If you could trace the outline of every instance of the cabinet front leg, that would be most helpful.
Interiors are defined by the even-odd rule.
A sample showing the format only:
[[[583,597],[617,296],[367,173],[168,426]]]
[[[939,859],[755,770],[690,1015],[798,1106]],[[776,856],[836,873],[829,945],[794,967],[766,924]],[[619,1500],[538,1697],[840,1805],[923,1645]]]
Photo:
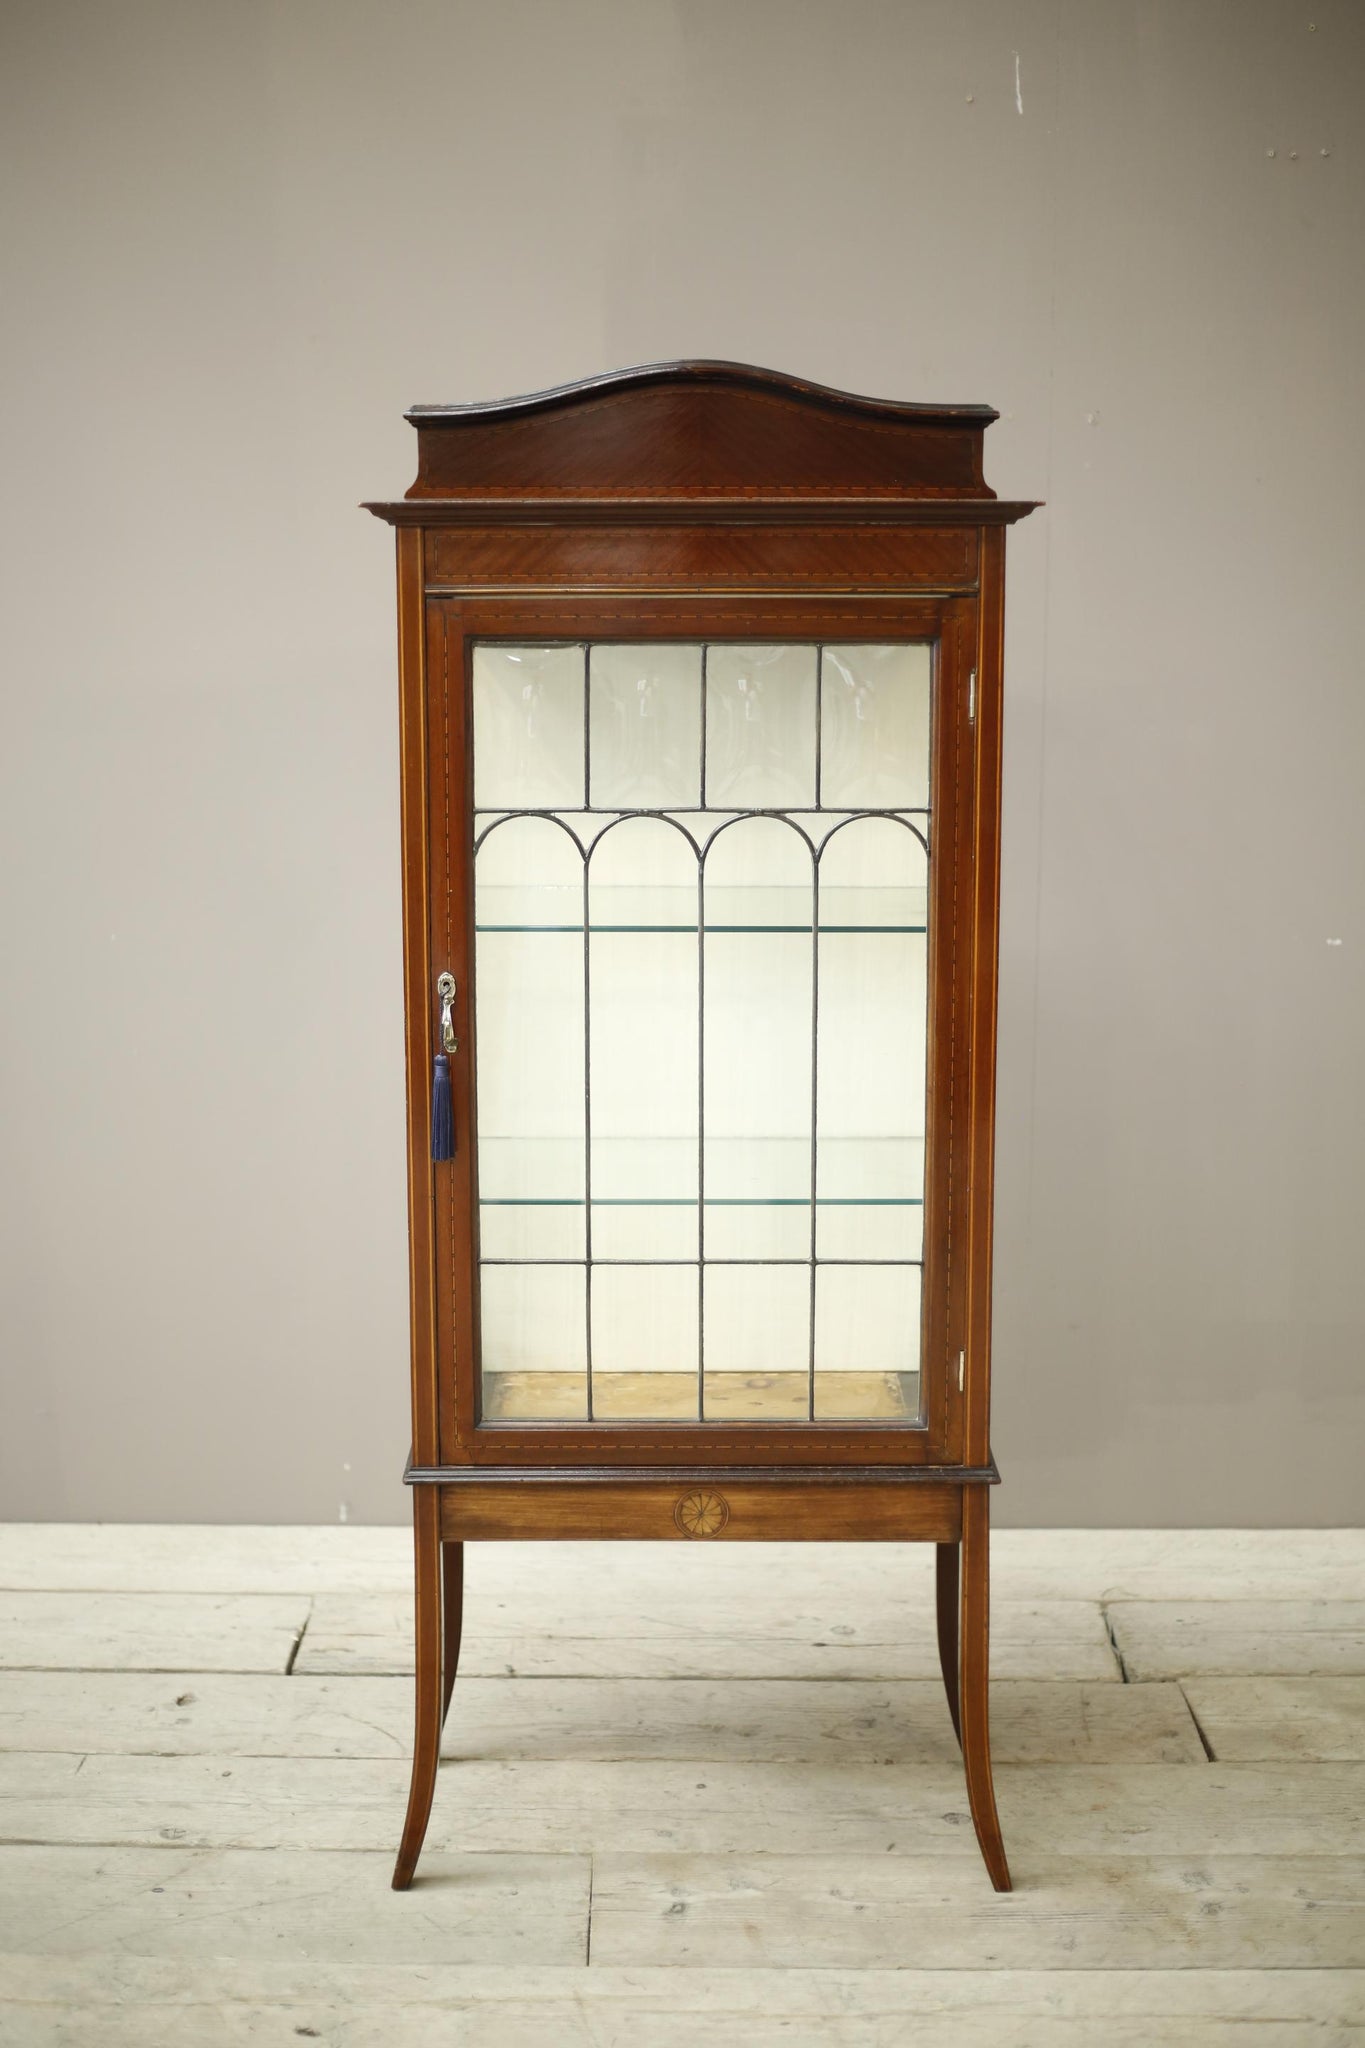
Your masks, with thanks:
[[[443,1674],[441,1720],[443,1726],[448,1713],[457,1673],[462,1634],[464,1555],[464,1544],[460,1541],[447,1541],[442,1544],[443,1623]]]
[[[413,1486],[415,1561],[415,1632],[416,1658],[414,1751],[409,1799],[400,1847],[392,1881],[393,1889],[404,1890],[410,1886],[424,1838],[435,1788],[442,1719],[442,1653],[440,1495],[435,1485]]]
[[[989,1500],[986,1486],[970,1485],[963,1487],[960,1625],[960,1731],[969,1804],[978,1841],[993,1886],[998,1892],[1012,1889],[994,1796],[989,1741],[988,1698],[989,1672]]]
[[[948,1707],[954,1731],[961,1746],[961,1731],[959,1705],[959,1544],[954,1542],[936,1545],[936,1614],[939,1658]]]

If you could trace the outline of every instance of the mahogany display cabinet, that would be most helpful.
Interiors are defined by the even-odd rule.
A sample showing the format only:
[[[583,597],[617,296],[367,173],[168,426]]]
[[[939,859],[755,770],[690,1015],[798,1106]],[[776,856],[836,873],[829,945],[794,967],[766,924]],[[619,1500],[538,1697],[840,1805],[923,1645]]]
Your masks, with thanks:
[[[688,362],[626,372],[504,403],[415,407],[419,477],[404,499],[367,508],[397,528],[399,618],[416,1597],[416,1730],[411,1795],[393,1884],[410,1884],[426,1827],[460,1644],[465,1542],[653,1537],[676,1544],[803,1539],[935,1543],[939,1653],[977,1835],[994,1886],[1010,1886],[992,1790],[987,1723],[990,1306],[1005,527],[1032,507],[996,499],[981,473],[988,408],[872,401],[736,364]]]

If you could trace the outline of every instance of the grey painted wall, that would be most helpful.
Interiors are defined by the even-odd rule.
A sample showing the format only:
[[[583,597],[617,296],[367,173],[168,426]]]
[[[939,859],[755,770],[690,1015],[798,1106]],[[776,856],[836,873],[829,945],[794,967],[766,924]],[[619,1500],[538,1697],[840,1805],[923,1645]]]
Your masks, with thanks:
[[[7,322],[3,483],[3,1358],[0,1511],[10,1516],[238,1520],[398,1519],[407,1406],[392,540],[355,502],[405,489],[414,465],[405,402],[501,395],[664,355],[738,356],[876,394],[996,403],[987,474],[1001,493],[1049,500],[1012,540],[997,1314],[999,1516],[1038,1523],[1321,1523],[1359,1517],[1365,1299],[1361,1181],[1365,838],[1361,559],[1365,12],[1350,0],[819,0],[237,0],[10,0],[3,22]]]

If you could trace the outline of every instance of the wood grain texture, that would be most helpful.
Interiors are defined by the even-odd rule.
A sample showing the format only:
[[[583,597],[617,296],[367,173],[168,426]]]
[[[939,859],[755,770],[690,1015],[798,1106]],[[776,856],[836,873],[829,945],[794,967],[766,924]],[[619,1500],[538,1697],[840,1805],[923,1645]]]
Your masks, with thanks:
[[[414,1627],[415,1649],[414,1727],[408,1801],[392,1882],[393,1890],[402,1891],[409,1887],[425,1835],[436,1782],[445,1699],[443,1687],[443,1608],[442,1563],[438,1500],[429,1489],[414,1491],[415,1605]]]
[[[852,1763],[957,1764],[958,1752],[937,1681],[590,1679],[514,1679],[463,1675],[441,1745],[444,1758],[542,1761],[687,1760],[820,1761],[839,1755]],[[391,1758],[407,1756],[411,1737],[411,1687],[406,1677],[319,1678],[220,1674],[69,1673],[37,1671],[0,1673],[0,1750],[86,1754]],[[993,1748],[998,1762],[1205,1764],[1194,1722],[1178,1685],[1002,1680],[993,1686]]]
[[[960,1527],[960,1489],[952,1486],[893,1485],[747,1484],[724,1475],[716,1479],[671,1481],[664,1485],[576,1485],[568,1476],[560,1484],[531,1487],[522,1482],[468,1483],[442,1489],[442,1527],[447,1539],[562,1540],[593,1538],[612,1540],[767,1542],[804,1533],[808,1541],[955,1541]],[[727,1513],[710,1537],[696,1537],[678,1517],[680,1503],[701,1489],[724,1502]]]
[[[123,1525],[0,1523],[0,1587],[18,1590],[87,1590],[212,1593],[409,1591],[412,1579],[412,1535],[408,1520],[392,1527]],[[992,1525],[992,1587],[996,1599],[1132,1601],[1359,1599],[1365,1582],[1365,1529],[1281,1530],[1001,1529],[997,1523],[1008,1493],[998,1496]],[[648,1543],[602,1548],[568,1544],[530,1554],[513,1546],[480,1545],[468,1562],[479,1597],[510,1600],[536,1596],[540,1612],[552,1600],[566,1614],[570,1593],[587,1579],[605,1576],[617,1598],[653,1602],[666,1595],[678,1563]],[[759,1601],[789,1567],[798,1568],[809,1591],[840,1603],[859,1603],[890,1576],[916,1605],[933,1600],[934,1558],[920,1546],[870,1553],[847,1545],[769,1547],[694,1558],[690,1572],[717,1574],[717,1584],[748,1583]]]
[[[978,534],[974,528],[876,524],[748,523],[723,529],[644,516],[630,522],[528,527],[509,523],[436,527],[428,539],[430,588],[460,590],[602,586],[604,590],[708,586],[722,590],[768,588],[783,590],[813,584],[825,590],[974,590],[978,572]]]
[[[1134,1680],[1216,1675],[1285,1675],[1365,1676],[1365,1599],[1348,1600],[1113,1602],[1106,1611],[1128,1676]]]
[[[857,397],[778,373],[730,363],[690,362],[648,366],[541,393],[480,405],[414,407],[406,416],[418,429],[419,474],[408,498],[473,495],[716,498],[754,494],[808,497],[895,493],[992,498],[981,477],[982,432],[995,416],[991,408],[919,406]]]
[[[467,1595],[462,1670],[473,1675],[671,1677],[931,1678],[940,1672],[931,1594],[913,1610],[888,1586],[881,1601],[860,1611],[804,1596],[799,1575],[769,1578],[758,1601],[707,1599],[706,1581],[691,1578],[691,1559],[715,1554],[721,1545],[672,1544],[667,1553],[680,1562],[671,1591],[654,1603],[612,1609],[609,1584],[581,1586],[579,1610],[561,1610],[552,1630],[538,1627],[539,1594],[528,1587],[528,1615],[505,1603],[490,1614]],[[1081,1602],[1018,1602],[998,1612],[991,1654],[994,1677],[1118,1681],[1120,1675],[1098,1605]],[[293,1667],[297,1673],[318,1675],[406,1673],[414,1669],[407,1604],[386,1595],[319,1595]]]
[[[413,1568],[410,1518],[392,1527],[128,1524],[0,1523],[0,1588],[27,1591],[83,1591],[224,1593],[312,1593],[319,1590],[411,1591]]]
[[[374,1961],[392,1965],[466,1961],[505,1966],[581,1964],[586,1954],[589,1864],[584,1856],[434,1858],[419,1908],[388,1891],[388,1856],[181,1849],[126,1850],[113,1860],[106,1850],[20,1845],[0,1857],[0,1920],[11,1953],[36,1956],[134,1949],[143,1956],[277,1958],[284,1954],[302,1963]]]
[[[989,1732],[989,1497],[982,1489],[974,1489],[964,1497],[960,1564],[957,1707],[966,1787],[973,1826],[993,1887],[1007,1893],[1012,1885],[994,1793]]]
[[[1151,1971],[875,1968],[863,1970],[741,1968],[711,1972],[684,1968],[526,1967],[516,1970],[427,1960],[420,1969],[355,1960],[310,1963],[303,1958],[62,1954],[19,1955],[0,1962],[0,1992],[8,2016],[42,2007],[116,2026],[124,2010],[149,2021],[140,2048],[167,2026],[194,2048],[196,2027],[287,2020],[351,2048],[388,2042],[382,2026],[431,2030],[444,2019],[466,2019],[483,2033],[436,2035],[490,2048],[680,2048],[709,2033],[761,2048],[900,2048],[904,2044],[1010,2048],[1065,2042],[1069,2048],[1094,2048],[1097,2042],[1197,2045],[1339,2043],[1365,2012],[1365,1971],[1155,1969]],[[433,2033],[397,2031],[392,2039],[430,2042]],[[244,2038],[275,2041],[266,2031]]]
[[[815,1763],[462,1761],[444,1766],[428,1829],[432,1847],[485,1853],[644,1853],[665,1850],[720,1858],[836,1854],[869,1859],[926,1855],[977,1858],[960,1767],[850,1763],[836,1753]],[[10,1753],[0,1758],[0,1838],[12,1841],[140,1846],[175,1845],[336,1851],[377,1849],[390,1840],[409,1774],[405,1759],[163,1757]],[[1365,1838],[1365,1776],[1354,1765],[999,1766],[996,1787],[1006,1838],[1020,1857],[1231,1856],[1349,1856]]]
[[[593,1953],[597,1964],[628,1966],[650,1961],[709,1970],[753,1966],[854,1968],[895,1958],[920,1969],[967,1967],[1135,1970],[1169,1967],[1177,1956],[1183,1968],[1356,1968],[1365,1926],[1365,1858],[1213,1856],[1197,1852],[1183,1857],[1078,1858],[1019,1855],[1019,1887],[1002,1906],[970,1861],[930,1857],[770,1857],[727,1861],[684,1855],[599,1857],[594,1870]]]
[[[1175,1683],[1005,1681],[993,1689],[997,1790],[1019,1890],[996,1900],[977,1863],[939,1681],[928,1549],[523,1545],[471,1552],[474,1613],[572,1650],[578,1626],[606,1636],[629,1602],[647,1644],[677,1659],[772,1621],[766,1651],[901,1639],[913,1613],[927,1673],[921,1681],[462,1678],[445,1739],[428,1852],[407,1901],[387,1893],[388,1853],[406,1778],[410,1692],[404,1679],[316,1679],[275,1673],[21,1670],[0,1675],[4,1832],[87,1837],[0,1847],[0,2039],[21,2044],[296,2043],[303,2028],[355,2048],[401,2048],[447,2037],[524,2048],[675,2048],[709,2030],[756,2048],[1090,2048],[1355,2047],[1365,2006],[1365,1891],[1359,1764],[1293,1761],[1301,1741],[1353,1753],[1360,1678],[1194,1676],[1182,1681],[1215,1739],[1284,1755],[1208,1765]],[[1036,1598],[1118,1584],[1182,1593],[1202,1545],[1224,1588],[1310,1587],[1315,1552],[1331,1587],[1350,1574],[1354,1537],[1249,1538],[1023,1532],[999,1538],[995,1638],[1099,1621],[1094,1600]],[[139,1579],[179,1575],[193,1558],[225,1590],[304,1573],[285,1612],[307,1612],[310,1569],[346,1588],[368,1571],[393,1629],[410,1627],[408,1602],[381,1591],[408,1562],[407,1532],[281,1532],[277,1559],[246,1532],[55,1531],[48,1563],[41,1531],[0,1531],[0,1574],[107,1579],[120,1560]],[[1249,1639],[1263,1609],[1299,1601],[1215,1602]],[[193,1846],[310,1840],[316,1848]],[[65,1587],[86,1615],[111,1605]]]
[[[1215,1758],[1231,1762],[1290,1761],[1365,1762],[1365,1676],[1327,1677],[1252,1676],[1231,1678],[1189,1677],[1182,1681],[1182,1690]]]
[[[646,2026],[650,2048],[692,2048],[703,2022],[682,2000],[680,2010],[665,2014],[653,2000],[604,2014],[597,1998],[577,1998],[566,1992],[558,2005],[508,1997],[496,2005],[405,2003],[398,2009],[316,2000],[308,2006],[309,2034],[353,2048],[427,2048],[433,2026],[459,2025],[458,2040],[482,2043],[495,2037],[498,2048],[634,2048]],[[802,2048],[1022,2048],[1093,2048],[1098,2020],[1058,2015],[1059,1998],[1048,2012],[917,2015],[902,2010],[892,2019],[783,2012],[780,2018],[712,2007],[708,2023],[745,2048],[790,2048],[797,2028]],[[1176,2019],[1145,2016],[1103,2023],[1103,2040],[1114,2048],[1303,2048],[1306,2039],[1323,2048],[1359,2044],[1361,2033],[1345,2024],[1335,2032],[1310,2021]],[[154,2027],[167,2018],[165,2007],[131,2004],[117,2012],[86,2014],[67,2008],[0,2010],[9,2021],[7,2048],[146,2048]],[[261,2048],[298,2048],[300,2007],[273,2007],[242,2001],[223,2012],[185,2005],[175,2015],[177,2048],[228,2048],[247,2042]],[[496,2037],[463,2028],[496,2029]]]
[[[308,1617],[309,1599],[298,1595],[9,1591],[0,1595],[0,1668],[172,1671],[286,1671]]]

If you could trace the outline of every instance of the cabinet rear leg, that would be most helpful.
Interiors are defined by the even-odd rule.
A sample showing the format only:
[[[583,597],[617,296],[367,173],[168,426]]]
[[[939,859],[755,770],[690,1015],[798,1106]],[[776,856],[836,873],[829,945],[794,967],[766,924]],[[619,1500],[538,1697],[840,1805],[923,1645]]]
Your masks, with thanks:
[[[993,1886],[998,1892],[1012,1889],[993,1790],[988,1721],[989,1647],[989,1496],[985,1485],[971,1484],[962,1488],[960,1699],[961,1735],[968,1799],[978,1841]]]
[[[430,1485],[415,1485],[413,1491],[415,1562],[415,1626],[416,1660],[414,1749],[409,1801],[392,1884],[397,1891],[409,1888],[424,1839],[435,1788],[443,1710],[440,1509],[440,1489]]]
[[[442,1546],[443,1628],[443,1671],[441,1721],[443,1726],[447,1717],[456,1679],[462,1636],[464,1545],[462,1541],[445,1541]]]
[[[961,1746],[959,1695],[959,1544],[954,1542],[936,1545],[936,1614],[939,1658],[948,1707],[955,1733]]]

